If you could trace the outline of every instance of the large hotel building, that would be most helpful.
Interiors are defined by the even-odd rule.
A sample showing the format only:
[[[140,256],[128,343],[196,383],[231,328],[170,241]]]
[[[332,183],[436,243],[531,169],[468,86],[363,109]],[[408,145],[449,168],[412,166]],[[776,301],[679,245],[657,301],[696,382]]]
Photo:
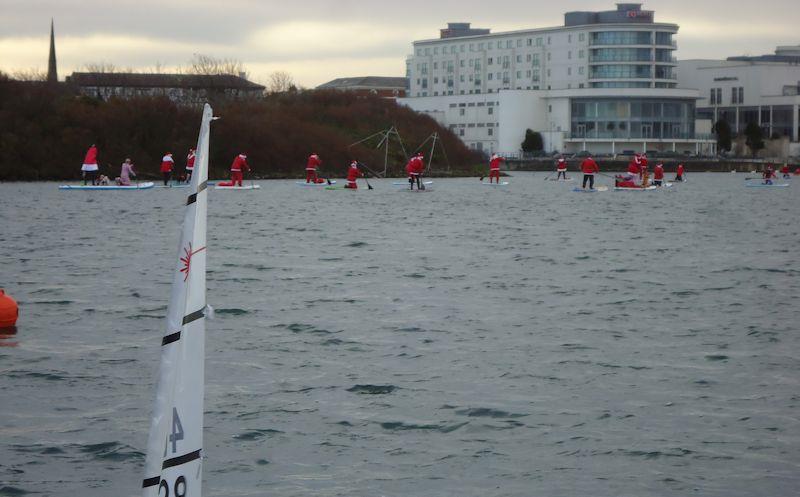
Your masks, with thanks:
[[[697,90],[678,88],[675,59],[677,24],[655,23],[653,11],[641,10],[641,4],[624,3],[611,12],[566,12],[564,26],[497,33],[472,28],[467,23],[453,23],[441,31],[440,38],[413,42],[414,53],[407,58],[408,97],[399,101],[413,109],[430,115],[455,132],[470,147],[490,153],[517,154],[527,129],[541,132],[547,151],[609,153],[652,150],[699,153],[713,153],[709,120],[695,121],[695,106],[700,94]]]

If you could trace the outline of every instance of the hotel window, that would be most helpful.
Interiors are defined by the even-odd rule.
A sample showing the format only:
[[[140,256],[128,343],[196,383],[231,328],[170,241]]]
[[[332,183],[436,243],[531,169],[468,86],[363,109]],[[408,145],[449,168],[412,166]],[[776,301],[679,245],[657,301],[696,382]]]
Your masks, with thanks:
[[[460,110],[459,108],[459,114],[460,116],[464,116],[465,114],[465,109],[461,108]]]
[[[487,78],[487,80],[491,81],[492,79],[493,81],[493,73],[488,73]]]
[[[532,81],[536,82],[540,81],[540,71],[537,69],[536,68],[533,72],[533,74]]]
[[[568,43],[572,43],[572,35],[570,34],[568,34]]]
[[[465,75],[461,74],[459,78],[462,83],[465,81]]]
[[[710,90],[710,105],[715,105],[716,103],[716,92],[714,88],[713,88],[711,89]]]
[[[527,54],[526,59],[527,62],[531,62],[532,58],[532,54]]]
[[[551,69],[547,69],[547,76],[548,78],[551,77]]]
[[[511,40],[507,40],[506,47],[507,48],[513,48],[513,41]]]
[[[517,71],[516,74],[516,78],[519,79],[522,77],[521,72],[522,71]]]
[[[475,44],[471,43],[469,45],[469,50],[470,52],[474,51],[474,45]]]
[[[516,57],[516,61],[517,63],[521,63],[522,61],[522,57],[521,55],[517,55]]]
[[[580,67],[579,68],[579,74],[582,75],[584,74],[584,67],[582,66]]]
[[[484,50],[484,48],[485,44],[483,43],[479,43],[478,48],[480,50]]]
[[[434,55],[438,55],[438,47],[434,47],[434,52],[433,50]]]
[[[425,55],[428,56],[430,55],[430,48],[425,48]]]
[[[543,39],[542,37],[538,37],[536,40],[536,46],[543,46]]]
[[[567,69],[567,75],[570,76],[572,75],[572,69],[573,68],[569,67]]]
[[[490,56],[487,60],[487,65],[492,65],[493,63],[493,58],[491,57]]]
[[[716,94],[717,96],[716,100],[718,105],[721,105],[723,100],[722,99],[722,90],[721,88],[717,88]]]
[[[489,136],[493,136],[493,129],[491,128],[487,128],[487,135]]]
[[[522,41],[523,40],[519,39],[517,41],[517,48],[522,47]]]
[[[492,115],[493,115],[493,107],[488,107],[487,110],[487,114]]]
[[[533,54],[533,66],[539,66],[540,64],[540,55],[538,54]]]
[[[551,55],[552,55],[549,51],[547,55],[547,60],[550,61],[551,61]]]
[[[526,73],[526,77],[529,78],[532,76],[532,72],[531,70],[527,70]]]
[[[739,87],[738,92],[738,97],[739,103],[744,103],[744,89],[743,87]]]
[[[581,42],[585,41],[585,33],[580,33],[579,36],[579,41]]]
[[[466,60],[462,59],[458,62],[460,62],[460,67],[465,67],[465,61]]]
[[[488,49],[491,50],[494,48],[494,42],[488,42]]]
[[[465,52],[465,46],[466,45],[462,44],[460,46],[460,52],[463,53]]]
[[[738,93],[738,89],[734,87],[734,88],[731,89],[731,103],[734,104],[738,103],[737,101]]]
[[[551,45],[551,38],[549,35],[547,38],[547,44],[550,45]]]
[[[472,67],[474,66],[474,59],[469,59],[469,66]]]
[[[533,40],[532,38],[528,38],[527,41],[527,46],[532,46],[533,44]]]
[[[580,49],[582,50],[579,50],[579,57],[580,59],[584,58],[584,50]]]
[[[436,70],[438,69],[438,62],[434,62],[433,65],[433,69]]]
[[[568,59],[571,60],[572,58],[572,51],[570,51],[572,50],[568,51]]]

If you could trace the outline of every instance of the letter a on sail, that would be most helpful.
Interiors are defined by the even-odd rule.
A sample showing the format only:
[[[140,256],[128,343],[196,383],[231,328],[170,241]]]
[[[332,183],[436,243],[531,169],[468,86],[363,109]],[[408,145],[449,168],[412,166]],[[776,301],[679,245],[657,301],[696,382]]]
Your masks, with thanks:
[[[206,245],[208,157],[212,109],[207,103],[204,108],[201,127],[196,148],[196,157],[181,235],[179,251],[172,277],[172,287],[164,335],[162,339],[161,359],[157,389],[148,441],[143,490],[143,497],[201,497],[202,469],[206,286]]]

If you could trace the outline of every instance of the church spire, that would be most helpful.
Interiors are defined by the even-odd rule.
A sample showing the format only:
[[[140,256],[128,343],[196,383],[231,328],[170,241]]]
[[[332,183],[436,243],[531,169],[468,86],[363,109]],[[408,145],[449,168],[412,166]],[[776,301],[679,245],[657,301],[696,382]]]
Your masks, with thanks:
[[[57,70],[55,47],[54,28],[54,22],[52,18],[51,21],[50,46],[48,69],[47,78],[47,82],[54,83],[58,81]]]

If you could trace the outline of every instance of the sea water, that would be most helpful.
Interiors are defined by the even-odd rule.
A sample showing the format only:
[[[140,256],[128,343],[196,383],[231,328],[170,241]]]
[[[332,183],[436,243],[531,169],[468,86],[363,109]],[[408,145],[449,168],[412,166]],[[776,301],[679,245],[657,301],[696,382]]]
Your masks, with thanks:
[[[774,190],[745,188],[741,175],[688,174],[689,182],[656,192],[572,193],[575,184],[544,181],[545,174],[515,173],[506,189],[481,188],[476,179],[436,180],[431,191],[411,193],[393,188],[390,180],[371,180],[374,191],[332,191],[298,188],[293,181],[261,182],[261,191],[209,191],[208,302],[216,308],[216,319],[207,322],[204,475],[206,496],[686,496],[771,496],[795,494],[800,486],[799,229],[800,185]],[[187,190],[123,192],[58,191],[56,183],[0,183],[0,286],[20,302],[18,332],[0,343],[0,495],[106,496],[139,494],[163,328]]]

